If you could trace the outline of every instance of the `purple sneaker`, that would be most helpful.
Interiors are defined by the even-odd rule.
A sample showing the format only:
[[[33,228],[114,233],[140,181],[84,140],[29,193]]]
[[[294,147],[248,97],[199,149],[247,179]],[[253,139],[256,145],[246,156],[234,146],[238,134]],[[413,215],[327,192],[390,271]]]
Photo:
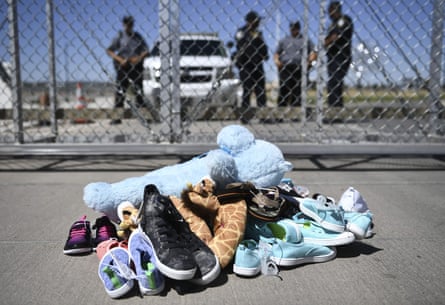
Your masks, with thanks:
[[[116,228],[115,226],[105,214],[103,217],[97,218],[93,227],[96,231],[96,235],[94,239],[93,240],[93,251],[97,246],[98,244],[104,241],[111,239],[118,239]]]
[[[71,226],[68,238],[66,242],[63,250],[64,254],[71,255],[89,253],[92,251],[92,246],[91,233],[90,222],[86,220],[86,214],[77,221]]]

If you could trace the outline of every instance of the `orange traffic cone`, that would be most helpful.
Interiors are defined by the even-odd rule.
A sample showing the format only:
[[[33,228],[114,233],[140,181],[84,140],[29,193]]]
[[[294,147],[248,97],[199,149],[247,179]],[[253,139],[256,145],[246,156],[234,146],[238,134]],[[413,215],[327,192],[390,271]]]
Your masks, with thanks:
[[[87,105],[87,101],[82,92],[82,87],[80,83],[77,83],[76,92],[76,100],[75,109],[78,110],[86,109]],[[71,121],[75,124],[81,124],[92,123],[92,121],[86,118],[78,117],[76,118],[75,118]]]

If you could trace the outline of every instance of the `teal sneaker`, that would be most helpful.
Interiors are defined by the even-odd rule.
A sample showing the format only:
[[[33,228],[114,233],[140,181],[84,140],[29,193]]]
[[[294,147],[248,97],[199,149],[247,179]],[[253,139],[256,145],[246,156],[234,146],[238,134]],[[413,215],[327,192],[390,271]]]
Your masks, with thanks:
[[[271,254],[270,259],[279,266],[295,266],[310,263],[325,262],[333,259],[336,255],[336,250],[320,245],[311,244],[303,242],[303,237],[298,227],[298,226],[290,224],[286,221],[281,220],[276,223],[267,223],[266,225],[272,233],[274,237],[270,238],[260,236],[260,242],[265,242],[271,245]]]
[[[238,275],[242,276],[251,277],[258,275],[261,271],[261,259],[258,244],[255,240],[250,239],[241,241],[237,247],[233,267],[233,272]]]
[[[345,231],[341,233],[327,230],[315,222],[310,219],[300,212],[294,215],[292,219],[286,219],[290,223],[298,226],[303,236],[305,243],[317,244],[327,246],[337,246],[349,244],[355,241],[355,235],[351,232]]]
[[[305,198],[300,201],[300,211],[307,216],[311,218],[316,222],[322,227],[328,230],[336,232],[344,232],[345,228],[344,211],[340,208],[336,206],[333,202],[326,200],[318,200],[309,198]]]
[[[248,214],[246,220],[246,224],[244,236],[244,239],[251,239],[259,242],[260,236],[269,237],[273,237],[272,233],[266,225],[268,222],[256,218]]]
[[[355,235],[356,239],[360,239],[369,238],[372,234],[372,230],[371,226],[372,222],[372,214],[368,212],[364,213],[354,212],[344,212],[344,216],[346,223],[346,230],[350,231]],[[371,233],[369,233],[370,231],[371,229]]]

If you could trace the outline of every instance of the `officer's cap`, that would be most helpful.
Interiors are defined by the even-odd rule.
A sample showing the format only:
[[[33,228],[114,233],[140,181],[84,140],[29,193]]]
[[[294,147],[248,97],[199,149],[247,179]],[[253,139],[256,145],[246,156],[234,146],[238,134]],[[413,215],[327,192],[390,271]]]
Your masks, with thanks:
[[[257,20],[261,20],[262,18],[262,17],[258,15],[258,13],[254,11],[251,11],[247,13],[245,17],[245,21],[248,22],[252,22]]]
[[[122,19],[123,24],[132,24],[134,23],[134,19],[133,16],[124,16]]]

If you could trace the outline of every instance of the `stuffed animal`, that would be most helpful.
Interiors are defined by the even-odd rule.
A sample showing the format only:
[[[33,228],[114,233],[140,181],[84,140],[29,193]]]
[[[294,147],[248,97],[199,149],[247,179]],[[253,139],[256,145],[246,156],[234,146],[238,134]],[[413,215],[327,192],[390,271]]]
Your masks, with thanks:
[[[118,205],[117,211],[119,219],[120,219],[119,228],[117,231],[117,234],[120,239],[128,239],[131,233],[138,228],[138,225],[140,221],[139,210],[135,208],[133,204],[127,201],[125,201]]]
[[[191,231],[195,233],[200,239],[204,241],[217,257],[219,261],[221,268],[225,268],[232,260],[238,244],[243,240],[246,222],[247,208],[245,201],[237,199],[236,201],[220,204],[216,195],[214,195],[215,183],[210,177],[204,177],[197,185],[190,185],[181,193],[181,197],[170,196],[171,200],[190,227]]]
[[[223,189],[228,183],[248,181],[259,187],[265,187],[279,184],[285,173],[293,168],[291,163],[285,160],[281,151],[276,145],[263,140],[256,140],[254,136],[246,127],[239,125],[230,125],[225,127],[218,133],[217,138],[218,149],[211,150],[184,163],[164,167],[150,172],[142,176],[129,178],[115,183],[97,182],[91,183],[85,186],[83,199],[87,206],[97,211],[106,214],[111,220],[117,220],[116,208],[121,202],[128,201],[138,207],[143,200],[143,189],[148,184],[155,184],[163,195],[171,195],[179,197],[187,182],[195,185],[205,176],[209,176],[216,184],[218,188]]]

